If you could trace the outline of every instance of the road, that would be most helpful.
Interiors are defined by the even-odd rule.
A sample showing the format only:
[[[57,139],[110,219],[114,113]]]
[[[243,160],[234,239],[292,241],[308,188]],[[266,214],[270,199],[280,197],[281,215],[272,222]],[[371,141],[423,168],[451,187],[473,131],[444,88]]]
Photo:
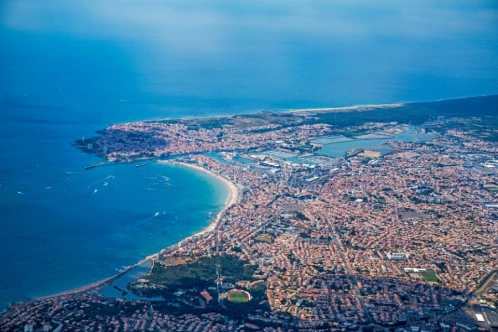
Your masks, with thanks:
[[[346,269],[347,274],[349,277],[356,294],[356,296],[361,305],[366,316],[370,324],[372,324],[373,320],[361,294],[361,291],[359,287],[355,276],[352,272],[349,261],[344,254],[342,248],[342,244],[339,239],[334,227],[331,224],[329,219],[325,218],[330,231],[332,240],[335,244]]]

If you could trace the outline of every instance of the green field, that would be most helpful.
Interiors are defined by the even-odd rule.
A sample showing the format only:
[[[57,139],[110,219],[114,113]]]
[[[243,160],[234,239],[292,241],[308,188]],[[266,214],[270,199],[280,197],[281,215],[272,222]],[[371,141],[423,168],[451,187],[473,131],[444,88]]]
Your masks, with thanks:
[[[216,285],[216,267],[219,262],[223,276],[225,281],[232,283],[241,280],[245,280],[252,281],[254,273],[258,267],[255,265],[249,265],[247,261],[238,259],[237,257],[230,255],[222,255],[218,256],[204,256],[191,261],[172,260],[180,264],[174,265],[164,265],[160,263],[155,264],[150,274],[142,277],[155,286],[152,288],[142,288],[142,282],[134,281],[128,284],[127,288],[136,294],[143,296],[162,296],[171,297],[178,289],[188,290],[196,288],[201,289],[214,286]]]
[[[488,184],[484,185],[484,188],[489,191],[494,192],[498,192],[498,185],[494,184]]]
[[[423,279],[428,282],[440,282],[440,280],[437,276],[436,274],[426,273],[422,272],[420,274]]]
[[[229,299],[231,302],[238,303],[244,303],[248,302],[248,299],[246,294],[238,292],[233,292],[229,295]]]

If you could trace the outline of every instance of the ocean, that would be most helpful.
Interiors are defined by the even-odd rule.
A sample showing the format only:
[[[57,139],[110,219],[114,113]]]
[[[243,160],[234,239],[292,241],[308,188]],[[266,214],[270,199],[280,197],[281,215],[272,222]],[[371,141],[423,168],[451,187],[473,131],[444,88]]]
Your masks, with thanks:
[[[74,139],[94,135],[95,131],[113,123],[173,117],[218,115],[246,112],[432,100],[498,93],[498,5],[497,1],[365,0],[269,1],[133,0],[81,1],[59,0],[2,0],[0,8],[0,309],[9,303],[62,291],[101,279],[205,227],[223,207],[228,194],[227,189],[213,177],[190,169],[155,164],[139,168],[132,164],[103,167],[85,171],[84,166],[100,161],[96,157],[82,153],[71,145]]]

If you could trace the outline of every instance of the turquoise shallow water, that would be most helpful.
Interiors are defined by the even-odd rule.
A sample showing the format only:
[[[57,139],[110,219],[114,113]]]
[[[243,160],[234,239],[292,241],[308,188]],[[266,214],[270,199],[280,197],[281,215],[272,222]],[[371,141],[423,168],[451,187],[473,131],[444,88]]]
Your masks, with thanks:
[[[118,270],[135,263],[140,259],[180,240],[205,227],[223,206],[228,196],[228,189],[212,176],[177,166],[154,164],[138,168],[131,164],[103,167],[85,171],[80,167],[70,167],[66,164],[58,165],[47,165],[41,159],[33,171],[42,173],[37,176],[28,173],[2,182],[2,208],[3,220],[13,221],[2,226],[2,247],[9,251],[2,254],[3,265],[9,267],[9,273],[0,275],[1,289],[0,295],[4,298],[29,298],[68,289],[115,274]]]
[[[155,251],[203,228],[208,222],[208,213],[219,211],[225,200],[227,191],[215,179],[180,168],[152,165],[138,169],[131,165],[98,168],[85,172],[82,167],[97,161],[95,157],[81,153],[71,146],[72,141],[112,123],[156,118],[224,114],[257,110],[339,106],[406,101],[419,101],[498,93],[498,11],[496,1],[430,0],[331,1],[279,0],[204,1],[198,0],[94,0],[82,1],[60,0],[3,0],[0,6],[0,299],[0,308],[10,302],[61,291],[103,278]]]

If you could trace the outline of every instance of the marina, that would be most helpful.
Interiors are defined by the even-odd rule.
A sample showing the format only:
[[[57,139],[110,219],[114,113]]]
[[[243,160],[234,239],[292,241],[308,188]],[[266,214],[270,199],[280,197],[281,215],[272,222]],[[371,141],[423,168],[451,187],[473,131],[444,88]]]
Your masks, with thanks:
[[[135,281],[141,277],[147,275],[152,267],[154,261],[150,260],[146,260],[145,262],[137,264],[134,268],[128,269],[123,273],[121,274],[111,282],[106,284],[104,288],[98,292],[107,297],[116,298],[120,298],[130,300],[155,301],[160,301],[164,300],[160,297],[145,297],[136,295],[131,292],[127,289],[127,285],[131,282]]]

